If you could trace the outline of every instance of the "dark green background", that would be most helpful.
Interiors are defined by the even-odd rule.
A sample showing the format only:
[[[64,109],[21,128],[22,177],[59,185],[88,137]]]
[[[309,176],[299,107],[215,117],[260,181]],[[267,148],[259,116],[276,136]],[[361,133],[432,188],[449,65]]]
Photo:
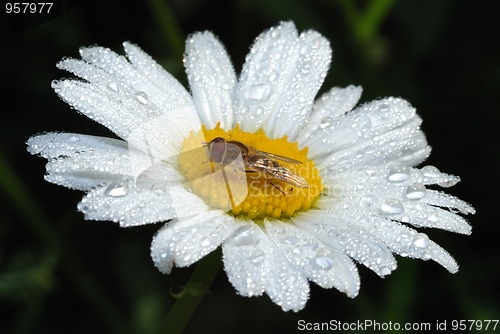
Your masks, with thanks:
[[[379,5],[371,2],[274,0],[204,1],[151,1],[126,3],[121,1],[57,1],[50,19],[30,14],[16,16],[1,14],[1,54],[0,206],[0,333],[155,333],[174,301],[170,293],[179,291],[193,269],[175,269],[170,276],[164,276],[155,269],[149,256],[150,240],[160,225],[123,229],[110,222],[86,222],[75,207],[82,194],[43,181],[45,161],[26,153],[25,142],[30,135],[46,131],[68,131],[111,136],[108,130],[71,110],[50,88],[51,80],[71,75],[56,69],[56,62],[66,56],[77,57],[79,46],[104,45],[122,54],[121,41],[128,40],[138,44],[185,84],[186,80],[182,65],[183,40],[191,32],[209,29],[221,38],[232,58],[238,73],[255,36],[281,20],[294,20],[299,30],[315,29],[330,40],[334,49],[333,64],[322,90],[352,84],[364,86],[363,102],[381,96],[402,96],[410,101],[424,119],[423,128],[434,151],[426,163],[462,177],[462,182],[447,191],[473,204],[479,213],[470,218],[474,233],[468,237],[437,230],[427,230],[428,235],[452,253],[462,267],[454,276],[434,263],[399,258],[399,268],[387,278],[381,279],[365,268],[360,268],[362,286],[359,296],[353,300],[335,290],[324,290],[312,285],[311,297],[305,309],[298,313],[284,313],[265,296],[251,299],[237,296],[222,271],[186,329],[186,333],[295,333],[299,318],[311,322],[372,320],[399,322],[431,322],[456,319],[500,319],[499,294],[499,221],[497,217],[500,185],[499,119],[500,63],[498,1],[480,1],[420,0],[389,2],[388,10],[372,22],[366,13]]]

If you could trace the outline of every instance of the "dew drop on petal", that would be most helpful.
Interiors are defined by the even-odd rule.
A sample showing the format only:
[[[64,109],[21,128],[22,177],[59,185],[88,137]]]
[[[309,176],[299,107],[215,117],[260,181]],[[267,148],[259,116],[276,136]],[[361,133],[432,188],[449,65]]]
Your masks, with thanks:
[[[402,203],[398,200],[394,198],[391,198],[383,200],[380,208],[383,213],[390,214],[399,214],[404,212],[404,209]]]
[[[429,221],[434,223],[438,221],[439,219],[438,215],[434,213],[433,213],[431,214],[426,218],[429,220]]]
[[[283,241],[287,244],[290,245],[294,245],[298,243],[299,241],[299,239],[297,237],[291,236],[287,238]]]
[[[333,120],[332,119],[332,118],[328,116],[323,118],[320,124],[320,128],[323,129],[331,125]]]
[[[113,181],[113,182],[109,184],[104,192],[105,195],[112,197],[122,197],[128,194],[129,190],[128,183],[124,183],[123,181]]]
[[[258,84],[250,86],[246,89],[244,93],[243,93],[245,98],[251,100],[264,100],[268,98],[270,94],[272,89],[271,86],[263,84]]]
[[[414,200],[418,200],[423,198],[426,194],[426,189],[424,185],[420,183],[415,183],[409,186],[408,186],[406,190],[405,195],[408,199]]]
[[[112,91],[117,92],[118,92],[119,88],[117,83],[115,81],[111,81],[107,84],[107,88]]]
[[[310,72],[311,68],[311,64],[310,62],[306,62],[302,65],[301,69],[302,73],[304,73],[305,74]]]
[[[424,176],[434,178],[439,177],[441,174],[439,170],[439,169],[434,166],[430,165],[429,165],[422,167],[422,169],[421,170]]]
[[[135,93],[135,97],[139,103],[144,104],[142,105],[147,105],[149,101],[148,95],[144,92],[142,91],[140,91]]]
[[[408,180],[410,177],[410,169],[406,166],[394,166],[396,167],[392,167],[389,173],[388,177],[389,181],[396,182],[400,182]]]
[[[368,208],[372,206],[375,203],[376,199],[375,197],[371,195],[366,195],[368,196],[363,196],[360,201],[359,205],[362,207]]]
[[[207,237],[203,237],[200,241],[200,246],[203,247],[208,247],[211,243],[210,239]]]
[[[256,244],[258,240],[256,238],[252,233],[251,227],[250,225],[246,225],[240,227],[234,232],[233,237],[235,244],[239,246],[252,245]]]
[[[251,254],[250,258],[250,262],[255,265],[259,265],[260,264],[264,261],[265,257],[265,253],[260,250],[256,250]]]
[[[429,245],[429,239],[427,235],[423,233],[418,233],[415,238],[413,242],[414,245],[419,248],[427,248]]]
[[[365,172],[369,177],[373,178],[377,176],[377,169],[374,167],[369,166],[365,167]]]
[[[453,186],[457,184],[459,180],[457,179],[448,179],[446,180],[438,183],[439,186],[444,188],[448,188]]]
[[[69,142],[74,143],[78,143],[80,141],[80,137],[76,135],[71,135],[68,139]]]
[[[391,268],[385,266],[380,269],[380,275],[383,277],[389,275],[391,272]]]
[[[334,263],[333,259],[327,256],[318,256],[313,259],[314,263],[315,266],[319,268],[324,270],[328,270],[332,268]]]

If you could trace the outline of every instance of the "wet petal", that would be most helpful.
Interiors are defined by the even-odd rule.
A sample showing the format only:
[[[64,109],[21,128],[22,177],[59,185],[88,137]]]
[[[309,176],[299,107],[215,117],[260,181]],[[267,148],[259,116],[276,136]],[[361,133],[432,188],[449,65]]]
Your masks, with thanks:
[[[202,122],[209,128],[214,128],[219,121],[222,129],[230,129],[233,125],[233,94],[236,81],[236,75],[226,51],[224,47],[216,37],[211,32],[203,32],[191,35],[186,42],[185,65],[190,85],[197,110]]]
[[[308,31],[298,34],[292,22],[285,22],[261,34],[257,39],[244,65],[236,91],[236,121],[240,123],[244,130],[253,132],[260,128],[264,128],[266,134],[272,138],[277,138],[286,135],[292,140],[295,138],[311,112],[315,97],[326,75],[331,59],[331,50],[328,41],[315,31]]]

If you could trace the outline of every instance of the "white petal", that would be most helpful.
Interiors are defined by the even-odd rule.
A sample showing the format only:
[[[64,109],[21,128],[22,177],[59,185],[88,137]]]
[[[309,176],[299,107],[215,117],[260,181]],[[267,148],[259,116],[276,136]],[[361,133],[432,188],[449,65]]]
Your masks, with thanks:
[[[419,205],[418,203],[407,203],[405,205],[405,212],[410,216],[408,223],[418,227],[430,227],[437,228],[453,232],[469,235],[472,231],[471,227],[465,219],[454,213],[436,207]]]
[[[128,150],[126,142],[114,139],[69,133],[50,133],[31,137],[27,142],[29,153],[40,155],[49,160],[46,167],[47,171],[45,178],[48,181],[74,189],[88,191],[97,186],[115,180],[120,180],[124,177],[131,176],[131,171]]]
[[[314,99],[326,75],[331,59],[331,50],[328,41],[315,31],[307,31],[298,36],[295,26],[290,22],[285,22],[261,34],[256,40],[245,62],[236,92],[237,99],[235,112],[236,122],[241,123],[243,130],[254,132],[262,126],[270,138],[277,138],[286,135],[292,140],[297,136],[299,130],[305,123],[306,119],[311,112]]]
[[[271,243],[272,247],[268,257],[271,270],[268,281],[266,285],[266,291],[273,302],[280,306],[285,311],[292,310],[296,312],[303,309],[309,297],[309,284],[306,276],[291,265],[286,258],[284,254]]]
[[[270,261],[270,265],[273,269],[270,275],[270,278],[266,286],[266,291],[272,301],[278,305],[285,311],[293,310],[295,312],[303,309],[309,297],[309,285],[306,276],[292,268],[283,255],[276,252],[272,254],[272,260]]]
[[[330,288],[334,287],[352,297],[356,296],[359,286],[359,280],[356,267],[352,260],[336,247],[323,242],[323,240],[317,238],[315,234],[311,234],[306,229],[302,230],[302,225],[285,223],[276,220],[265,225],[267,233],[272,243],[286,258],[293,268],[306,275],[307,278],[324,288]],[[292,220],[295,224],[296,217]]]
[[[433,227],[465,234],[471,234],[471,227],[464,218],[451,211],[460,212],[464,214],[473,213],[474,209],[470,205],[451,196],[435,191],[426,189],[424,185],[441,184],[448,186],[456,183],[459,179],[453,176],[439,172],[435,167],[427,166],[421,169],[412,168],[397,164],[389,164],[375,167],[368,166],[362,169],[339,173],[331,178],[325,177],[328,185],[327,192],[342,194],[342,207],[355,208],[366,216],[374,216],[381,215],[389,219],[412,224],[418,227]],[[326,207],[327,212],[338,213],[334,205],[330,208]],[[324,196],[318,203],[328,201],[328,197]],[[330,200],[335,201],[335,195]],[[450,210],[443,210],[440,206]]]
[[[379,219],[371,219],[368,224],[365,224],[367,229],[382,240],[393,252],[405,257],[417,258],[425,260],[431,259],[440,264],[452,273],[458,272],[458,266],[456,262],[450,254],[428,238],[426,234],[418,232],[410,228],[396,222]],[[373,226],[368,226],[370,223]]]
[[[403,162],[407,165],[415,165],[423,161],[430,154],[430,149],[423,134],[420,130],[421,120],[407,101],[397,98],[388,98],[368,103],[356,109],[321,129],[317,134],[301,144],[309,146],[309,157],[319,162],[319,169],[332,169],[338,172],[368,165],[377,165],[389,162]]]
[[[185,108],[189,108],[193,106],[192,98],[185,88],[169,73],[141,49],[137,46],[126,41],[123,45],[129,60],[139,76],[141,77],[141,82],[140,86],[134,86],[137,90],[145,92],[152,103],[156,105],[166,115]]]
[[[154,66],[152,60],[136,47],[126,43],[125,46],[131,54],[134,64],[128,62],[124,56],[120,56],[108,49],[99,47],[85,48],[80,50],[83,60],[65,59],[58,64],[59,68],[67,70],[89,82],[83,82],[75,80],[63,80],[53,82],[52,86],[62,99],[79,111],[94,120],[104,125],[121,137],[125,139],[139,126],[160,116],[170,117],[172,112],[177,113],[179,109],[192,112],[192,117],[197,117],[192,101],[186,90],[158,65]],[[137,68],[133,65],[145,65],[144,69]]]
[[[192,118],[194,107],[185,110],[181,109],[170,112],[169,116],[163,115],[144,123],[140,126],[135,128],[129,135],[127,139],[130,150],[130,158],[134,176],[137,177],[148,168],[160,162],[167,162],[171,164],[176,164],[182,148],[182,143],[192,130],[198,130],[201,126],[197,117]],[[197,140],[201,148],[205,139],[202,132],[196,132]],[[148,159],[144,160],[144,155],[147,155]]]
[[[109,220],[117,222],[124,227],[140,225],[165,221],[173,218],[184,217],[203,213],[208,210],[207,205],[197,196],[186,190],[181,186],[168,187],[167,191],[155,191],[145,190],[136,186],[135,181],[124,179],[126,180],[115,181],[103,187],[100,187],[89,192],[78,205],[79,210],[84,213],[86,219],[91,220]]]
[[[229,280],[239,294],[245,296],[258,296],[264,293],[271,269],[269,259],[269,255],[271,251],[271,246],[268,238],[257,224],[250,220],[239,223],[239,228],[223,243],[223,255],[224,267]]]
[[[174,263],[180,267],[188,266],[194,263],[217,248],[237,227],[234,221],[234,218],[219,210],[213,210],[202,214],[178,220],[174,220],[167,224],[159,230],[153,240],[151,248],[151,256],[156,266],[164,273],[169,273]]]
[[[353,109],[358,102],[361,96],[362,90],[361,86],[351,86],[353,85],[344,88],[334,87],[329,91],[316,100],[313,111],[306,124],[301,130],[297,139],[301,148],[307,146],[307,139],[313,137],[318,134],[318,130],[327,126],[335,122],[337,118],[341,117]]]
[[[427,190],[426,196],[422,199],[424,202],[434,206],[443,207],[448,209],[452,211],[457,211],[463,214],[474,214],[475,210],[472,206],[464,201],[460,200],[460,199],[450,195],[443,192],[431,190]]]
[[[195,104],[202,122],[209,128],[214,128],[219,121],[222,128],[227,129],[232,128],[233,122],[232,98],[236,79],[236,75],[226,51],[218,39],[211,32],[204,32],[191,35],[186,42],[185,65]]]
[[[320,212],[311,211],[299,215],[293,219],[294,223],[310,233],[327,245],[335,249],[339,249],[355,260],[372,270],[378,275],[383,277],[391,273],[397,266],[396,261],[389,249],[385,246],[383,241],[361,228],[351,223],[349,217],[343,217],[340,213],[336,217]],[[357,271],[346,266],[344,273],[346,290],[340,290],[345,292],[351,297],[356,296],[359,286],[359,278],[357,278]]]

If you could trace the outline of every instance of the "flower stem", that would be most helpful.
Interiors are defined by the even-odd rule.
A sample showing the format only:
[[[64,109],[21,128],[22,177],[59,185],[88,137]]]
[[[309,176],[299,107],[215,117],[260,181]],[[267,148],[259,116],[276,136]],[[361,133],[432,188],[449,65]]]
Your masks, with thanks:
[[[165,333],[174,334],[181,333],[198,306],[202,299],[209,290],[209,288],[222,266],[220,249],[209,254],[199,261],[193,273],[180,296],[177,300],[167,316],[159,332],[161,334]]]

